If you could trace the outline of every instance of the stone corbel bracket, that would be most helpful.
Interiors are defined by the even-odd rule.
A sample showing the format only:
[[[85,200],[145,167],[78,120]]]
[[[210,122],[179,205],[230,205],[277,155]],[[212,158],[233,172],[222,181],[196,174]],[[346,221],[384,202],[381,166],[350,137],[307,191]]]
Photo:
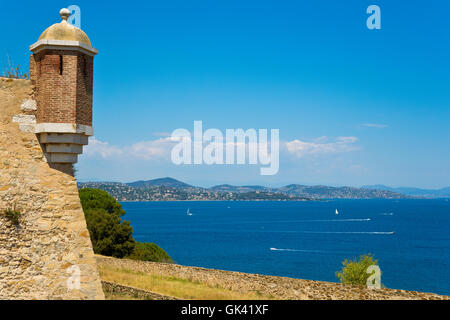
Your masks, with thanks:
[[[67,123],[40,123],[35,125],[34,133],[38,134],[39,140],[44,149],[44,153],[48,162],[51,163],[69,163],[73,164],[77,162],[79,153],[81,155],[83,146],[88,144],[88,137],[93,135],[93,128],[90,126]]]

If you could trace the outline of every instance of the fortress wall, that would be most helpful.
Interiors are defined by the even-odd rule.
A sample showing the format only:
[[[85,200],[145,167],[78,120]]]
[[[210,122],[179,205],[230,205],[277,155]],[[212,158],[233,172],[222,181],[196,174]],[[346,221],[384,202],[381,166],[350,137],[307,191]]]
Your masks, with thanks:
[[[448,300],[450,297],[431,293],[391,289],[371,289],[337,283],[264,275],[185,266],[174,264],[121,259],[96,255],[97,263],[100,267],[107,266],[123,270],[128,270],[166,277],[173,277],[206,284],[212,287],[218,286],[243,293],[258,292],[271,295],[276,299],[287,300],[342,300]],[[115,291],[109,286],[104,286],[110,293]]]
[[[104,299],[102,288],[86,223],[79,198],[75,179],[71,176],[55,169],[50,168],[46,161],[41,147],[35,134],[19,130],[19,124],[12,121],[14,115],[23,114],[21,107],[24,100],[32,99],[33,87],[30,80],[15,80],[0,78],[0,299]],[[20,221],[16,225],[5,213],[5,209],[15,207],[21,212]],[[80,273],[80,289],[72,289],[67,283],[70,277],[76,286],[76,271],[79,267]]]

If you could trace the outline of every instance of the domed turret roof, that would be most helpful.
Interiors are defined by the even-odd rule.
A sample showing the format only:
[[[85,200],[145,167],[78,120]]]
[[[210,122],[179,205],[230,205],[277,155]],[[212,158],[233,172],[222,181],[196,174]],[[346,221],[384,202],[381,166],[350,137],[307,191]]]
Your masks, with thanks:
[[[86,34],[80,29],[67,22],[70,15],[70,11],[64,8],[60,10],[62,21],[59,23],[54,24],[46,29],[39,38],[39,40],[55,40],[76,41],[91,46],[90,40]]]

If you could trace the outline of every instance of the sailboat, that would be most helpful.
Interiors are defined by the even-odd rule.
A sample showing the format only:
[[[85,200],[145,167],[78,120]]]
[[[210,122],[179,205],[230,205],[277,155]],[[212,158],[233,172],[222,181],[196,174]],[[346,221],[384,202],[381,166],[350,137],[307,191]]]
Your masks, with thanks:
[[[187,214],[188,216],[192,216],[192,212],[191,214],[189,207],[187,210]]]
[[[337,216],[339,212],[338,213],[338,209],[337,210],[336,208],[335,213]]]

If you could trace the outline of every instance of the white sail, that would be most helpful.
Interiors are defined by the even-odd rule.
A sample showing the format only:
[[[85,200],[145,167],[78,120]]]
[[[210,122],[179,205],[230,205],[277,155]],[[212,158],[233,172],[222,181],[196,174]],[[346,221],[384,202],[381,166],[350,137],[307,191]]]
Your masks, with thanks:
[[[339,213],[337,209],[336,208],[335,214],[338,215],[338,213]]]

